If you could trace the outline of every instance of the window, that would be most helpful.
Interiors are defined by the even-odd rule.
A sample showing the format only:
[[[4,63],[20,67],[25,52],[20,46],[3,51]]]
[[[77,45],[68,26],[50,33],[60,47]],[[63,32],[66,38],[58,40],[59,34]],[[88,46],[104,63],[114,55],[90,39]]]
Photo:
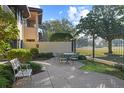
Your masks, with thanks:
[[[26,39],[27,42],[35,42],[35,39]]]
[[[43,37],[43,34],[39,32],[39,41],[42,41]]]
[[[28,18],[27,23],[27,27],[34,27],[35,25],[35,21],[33,20],[29,20]]]

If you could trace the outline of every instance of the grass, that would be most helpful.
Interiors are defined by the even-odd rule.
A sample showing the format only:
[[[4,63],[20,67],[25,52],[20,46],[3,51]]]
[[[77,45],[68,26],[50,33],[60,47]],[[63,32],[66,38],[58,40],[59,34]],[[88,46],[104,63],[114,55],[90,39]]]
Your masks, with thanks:
[[[123,62],[124,61],[121,56],[122,55],[124,55],[123,53],[124,49],[123,47],[123,49],[118,47],[113,47],[113,55],[111,56],[105,55],[107,54],[104,54],[108,52],[108,48],[106,47],[102,47],[104,48],[95,48],[95,57],[96,57],[107,60],[117,62]],[[77,48],[77,52],[78,52],[83,55],[93,56],[92,55],[92,48]]]
[[[102,47],[104,48],[95,48],[95,55],[98,57],[105,56],[105,52],[106,54],[108,52],[108,48],[106,47]],[[81,53],[79,54],[88,55],[92,55],[92,48],[78,48],[76,49],[78,53],[79,52]],[[118,55],[122,55],[124,50],[124,49],[117,47],[113,47],[113,54]]]
[[[122,72],[118,69],[112,66],[107,65],[95,62],[96,61],[86,60],[82,62],[86,65],[84,67],[83,65],[80,69],[82,70],[91,71],[95,72],[108,74],[119,78],[122,79],[124,79],[124,72]]]

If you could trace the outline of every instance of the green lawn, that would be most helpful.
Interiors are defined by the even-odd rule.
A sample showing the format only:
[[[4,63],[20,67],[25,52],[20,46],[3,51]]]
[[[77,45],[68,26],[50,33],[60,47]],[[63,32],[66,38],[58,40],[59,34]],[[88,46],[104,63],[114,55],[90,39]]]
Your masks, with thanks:
[[[105,55],[107,54],[104,54],[108,52],[108,48],[106,47],[102,48],[95,48],[95,57],[96,57],[107,60],[118,62],[123,62],[124,60],[122,56],[119,56],[123,54],[124,55],[123,53],[124,49],[123,47],[123,49],[118,47],[113,47],[113,55],[111,56]],[[87,55],[92,56],[92,48],[77,48],[76,51],[83,55]]]
[[[84,67],[83,65],[80,69],[82,70],[91,71],[102,73],[108,74],[114,76],[115,76],[121,79],[124,79],[124,72],[122,72],[118,69],[112,66],[110,66],[103,64],[92,61],[88,60],[84,60],[86,61],[82,61],[85,65]]]
[[[104,56],[106,55],[104,54],[108,52],[108,48],[106,47],[102,47],[104,48],[95,48],[95,55],[98,57]],[[76,51],[79,52],[81,53],[79,54],[88,55],[92,55],[92,48],[77,48]],[[113,54],[118,55],[119,55],[123,54],[124,49],[117,47],[113,47],[112,51],[113,49]]]

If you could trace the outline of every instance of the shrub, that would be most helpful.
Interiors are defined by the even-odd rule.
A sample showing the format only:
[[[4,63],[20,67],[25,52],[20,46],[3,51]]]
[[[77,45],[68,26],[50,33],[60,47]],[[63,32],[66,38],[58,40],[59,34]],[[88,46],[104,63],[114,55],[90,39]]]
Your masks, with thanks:
[[[7,77],[5,78],[11,81],[9,82],[13,82],[14,78],[13,71],[11,65],[7,64],[1,64],[0,67],[0,76],[2,76]]]
[[[117,64],[113,66],[118,69],[123,72],[124,72],[124,65],[122,64]]]
[[[37,63],[31,62],[25,62],[29,64],[30,64],[30,65],[32,69],[33,74],[40,72],[42,69],[42,65]]]
[[[83,55],[79,55],[78,58],[80,60],[86,60],[87,58]]]
[[[69,41],[74,37],[69,33],[58,32],[53,34],[52,34],[50,38],[50,41]]]
[[[11,72],[13,72],[13,70],[11,64],[0,64],[0,70],[3,70],[1,69],[6,70],[7,70]]]
[[[40,51],[36,48],[31,48],[30,51],[32,55],[32,57],[33,59],[38,58],[39,52]]]
[[[12,84],[14,80],[14,77],[11,65],[5,64],[1,64],[0,67],[0,84],[1,82],[0,87],[11,87]]]
[[[1,76],[0,77],[0,88],[4,88],[9,86],[9,79],[8,81],[5,77]]]
[[[1,53],[0,55],[0,60],[3,60],[4,58],[4,57]]]
[[[0,72],[0,76],[2,76],[6,78],[8,81],[9,79],[9,83],[12,84],[14,80],[14,76],[13,73],[8,70],[1,70]]]
[[[40,53],[39,56],[41,58],[48,58],[46,59],[51,58],[53,57],[53,53],[49,52],[51,53]]]
[[[9,60],[16,58],[17,58],[21,61],[19,62],[25,62],[31,60],[31,54],[29,50],[23,49],[13,49],[9,51],[8,50],[8,55],[7,56]]]

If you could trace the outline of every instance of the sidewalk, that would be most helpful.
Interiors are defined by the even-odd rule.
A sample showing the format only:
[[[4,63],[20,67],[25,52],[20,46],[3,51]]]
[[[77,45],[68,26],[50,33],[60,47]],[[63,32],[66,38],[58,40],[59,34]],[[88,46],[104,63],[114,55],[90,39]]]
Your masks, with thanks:
[[[110,61],[97,58],[93,58],[89,56],[85,56],[87,57],[87,59],[96,61],[97,62],[98,62],[109,65],[115,65],[119,63],[111,61]]]

